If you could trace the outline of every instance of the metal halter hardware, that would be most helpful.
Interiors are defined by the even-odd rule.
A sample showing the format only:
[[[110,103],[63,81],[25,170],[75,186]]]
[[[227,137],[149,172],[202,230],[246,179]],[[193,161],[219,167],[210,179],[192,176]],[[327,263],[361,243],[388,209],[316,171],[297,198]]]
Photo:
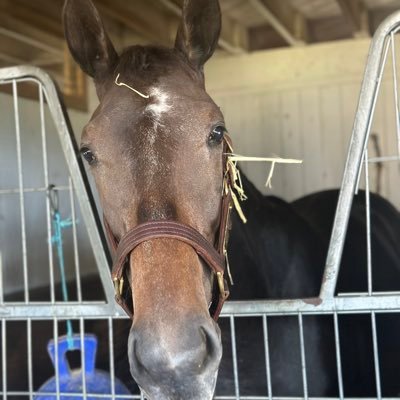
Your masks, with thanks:
[[[125,284],[126,276],[126,269],[129,264],[129,257],[132,251],[141,244],[152,239],[167,238],[175,239],[190,245],[215,274],[217,281],[217,290],[214,290],[212,302],[210,308],[210,313],[214,320],[218,319],[223,305],[229,295],[229,288],[224,275],[226,267],[226,247],[230,225],[230,212],[232,207],[231,186],[231,175],[227,161],[227,154],[232,149],[230,137],[226,135],[224,140],[223,159],[224,172],[223,177],[223,189],[220,214],[219,227],[215,245],[211,243],[195,229],[189,226],[175,221],[159,220],[141,224],[130,230],[118,242],[104,216],[104,223],[107,235],[114,252],[114,258],[112,270],[112,277],[114,284],[116,302],[122,307],[129,317],[133,318],[133,310],[132,301],[128,303],[131,297],[130,286]]]

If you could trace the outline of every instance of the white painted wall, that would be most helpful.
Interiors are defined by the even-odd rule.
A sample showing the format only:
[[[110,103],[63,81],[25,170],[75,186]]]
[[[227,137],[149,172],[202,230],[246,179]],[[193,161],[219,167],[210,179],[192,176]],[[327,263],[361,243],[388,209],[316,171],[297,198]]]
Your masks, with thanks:
[[[0,194],[0,261],[2,273],[4,280],[3,285],[5,293],[22,290],[24,281],[21,230],[21,218],[19,198],[18,194]],[[27,254],[27,264],[29,287],[33,288],[49,284],[49,277],[48,242],[46,220],[46,192],[24,193]],[[43,161],[39,104],[35,101],[19,98],[18,102],[21,140],[22,162],[22,170],[25,188],[34,188],[45,187],[43,169]],[[0,94],[0,111],[1,115],[0,134],[0,190],[18,188],[18,175],[14,107],[12,95]],[[46,123],[49,171],[49,182],[58,186],[68,186],[68,172],[57,134],[50,113],[46,110],[45,119]],[[96,270],[96,266],[86,230],[77,206],[77,217],[79,221],[77,227],[80,266],[83,275],[87,274]],[[75,276],[72,230],[67,228],[64,232],[64,251],[67,276],[71,278]],[[78,138],[88,118],[87,114],[70,110],[69,115]],[[71,216],[71,207],[68,192],[60,192],[60,210],[62,218],[67,218]],[[58,282],[59,273],[57,258],[54,251],[54,274]]]
[[[370,41],[366,39],[327,43],[304,47],[276,50],[209,61],[206,68],[207,85],[208,91],[224,112],[228,129],[234,141],[236,153],[259,156],[279,155],[283,157],[304,159],[304,165],[278,166],[273,181],[273,190],[267,190],[264,185],[267,172],[266,165],[243,164],[242,168],[264,193],[275,194],[290,200],[312,192],[328,188],[334,188],[340,185],[363,74]],[[395,116],[393,104],[393,88],[390,72],[383,83],[381,98],[378,102],[373,131],[379,134],[383,153],[391,155],[395,153]],[[395,181],[399,177],[398,166],[393,163],[384,167],[383,194],[400,207],[400,198]],[[374,169],[370,172],[374,181]]]

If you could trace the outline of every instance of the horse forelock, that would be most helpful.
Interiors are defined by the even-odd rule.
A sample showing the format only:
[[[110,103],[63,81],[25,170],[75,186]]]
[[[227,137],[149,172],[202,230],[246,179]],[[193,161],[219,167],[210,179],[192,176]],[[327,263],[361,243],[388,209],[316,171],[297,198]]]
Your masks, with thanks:
[[[152,82],[152,86],[156,86],[159,79],[173,74],[178,73],[194,81],[202,80],[202,76],[193,67],[187,59],[179,52],[175,50],[159,46],[130,46],[125,49],[119,57],[116,69],[121,75],[129,78],[139,80],[147,83]]]

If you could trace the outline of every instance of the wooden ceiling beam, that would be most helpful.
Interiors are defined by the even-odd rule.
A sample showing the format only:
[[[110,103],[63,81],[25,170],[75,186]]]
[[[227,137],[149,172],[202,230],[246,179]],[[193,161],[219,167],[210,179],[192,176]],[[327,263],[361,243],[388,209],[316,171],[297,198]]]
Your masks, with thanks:
[[[310,37],[312,37],[312,42],[314,43],[330,41],[339,40],[350,39],[353,35],[352,31],[349,25],[345,19],[340,15],[336,15],[336,16],[314,19],[309,23]]]
[[[43,9],[41,12],[34,8],[36,2],[29,2],[21,0],[0,0],[0,11],[22,22],[22,21],[32,26],[39,27],[41,30],[60,38],[63,38],[63,30],[60,22],[60,18],[56,19],[50,17],[43,13]]]
[[[369,10],[369,20],[370,28],[371,32],[375,32],[375,31],[382,22],[387,17],[394,12],[398,11],[398,7],[396,7],[392,5],[392,6],[383,7],[379,7]]]
[[[59,65],[63,64],[63,59],[57,56],[53,56],[45,54],[46,55],[40,55],[28,61],[29,64],[40,67],[48,67],[56,65]]]
[[[24,60],[21,58],[10,55],[6,53],[0,52],[0,60],[8,64],[13,64],[20,65],[26,63],[26,60]]]
[[[0,12],[0,35],[10,38],[35,48],[49,53],[53,55],[62,57],[63,41],[43,31],[32,25],[30,25],[17,19],[4,14]]]
[[[106,16],[121,24],[131,31],[137,34],[147,40],[153,43],[158,43],[164,45],[171,45],[163,30],[167,20],[161,15],[159,15],[149,1],[140,0],[133,3],[130,3],[124,0],[96,0],[95,3],[102,16]]]
[[[2,26],[0,26],[0,36],[2,35],[20,42],[34,47],[40,50],[49,52],[50,53],[61,56],[62,52],[57,48],[48,45],[38,40],[28,36],[28,35],[13,31],[13,30],[5,28]]]
[[[56,58],[36,58],[29,60],[25,59],[21,57],[16,57],[8,54],[4,52],[0,52],[0,60],[8,64],[9,65],[20,65],[27,64],[39,67],[46,67],[54,65],[58,65],[62,63],[62,59],[61,61],[58,57]]]
[[[308,33],[307,22],[304,16],[294,9],[288,3],[277,0],[248,0],[253,7],[266,21],[285,41],[285,42],[291,46],[295,46],[304,45],[308,40]]]
[[[349,23],[353,32],[353,37],[370,37],[371,35],[369,28],[369,24],[368,11],[364,4],[361,0],[336,0],[339,5],[343,15]]]
[[[222,16],[222,29],[220,38],[218,44],[220,48],[226,51],[231,54],[241,54],[249,52],[248,37],[248,32],[246,28],[224,16]],[[182,13],[181,7],[180,7],[175,3],[171,0],[152,0],[160,3],[176,17],[180,20]],[[176,27],[178,27],[179,22],[177,22]]]
[[[250,29],[250,37],[251,51],[257,51],[282,47],[287,47],[287,42],[269,25],[264,25],[256,27]]]

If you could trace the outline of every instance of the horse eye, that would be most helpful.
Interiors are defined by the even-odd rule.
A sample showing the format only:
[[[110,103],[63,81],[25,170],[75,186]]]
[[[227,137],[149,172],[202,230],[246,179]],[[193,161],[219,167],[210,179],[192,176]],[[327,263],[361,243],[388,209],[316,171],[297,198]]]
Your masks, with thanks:
[[[90,165],[92,165],[96,160],[96,158],[92,151],[88,148],[87,147],[83,147],[82,149],[81,147],[81,153],[83,157],[88,163]]]
[[[210,135],[209,136],[208,141],[210,145],[217,145],[221,144],[224,137],[224,135],[227,131],[225,127],[221,125],[217,125],[219,126],[214,127]]]

